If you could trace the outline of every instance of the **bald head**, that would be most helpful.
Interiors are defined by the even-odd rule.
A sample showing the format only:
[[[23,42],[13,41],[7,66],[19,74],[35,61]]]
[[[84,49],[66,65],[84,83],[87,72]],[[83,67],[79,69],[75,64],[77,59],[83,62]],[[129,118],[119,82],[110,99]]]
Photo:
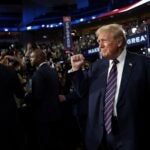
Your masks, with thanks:
[[[34,49],[30,55],[30,59],[32,67],[33,66],[37,66],[43,62],[47,61],[47,58],[45,53],[40,49]]]

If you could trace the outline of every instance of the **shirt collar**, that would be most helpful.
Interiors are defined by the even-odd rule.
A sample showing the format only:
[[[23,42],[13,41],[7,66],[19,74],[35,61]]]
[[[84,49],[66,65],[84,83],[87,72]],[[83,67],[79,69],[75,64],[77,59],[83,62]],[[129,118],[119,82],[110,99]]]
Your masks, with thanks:
[[[127,51],[126,50],[125,48],[120,55],[116,58],[119,62],[119,63],[123,61],[125,59]],[[111,60],[110,59],[109,64],[112,64],[113,60]]]
[[[47,64],[47,62],[43,62],[36,68],[39,69],[42,65]]]

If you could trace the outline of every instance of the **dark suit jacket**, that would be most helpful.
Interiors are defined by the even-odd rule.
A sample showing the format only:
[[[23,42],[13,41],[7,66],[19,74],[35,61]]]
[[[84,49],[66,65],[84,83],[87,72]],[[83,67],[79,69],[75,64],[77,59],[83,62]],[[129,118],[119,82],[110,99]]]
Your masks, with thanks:
[[[117,114],[119,130],[119,134],[117,136],[118,142],[116,143],[120,143],[121,150],[143,150],[146,145],[148,144],[146,139],[146,135],[149,131],[148,127],[149,117],[148,101],[150,98],[149,94],[150,90],[150,59],[143,56],[141,56],[127,52],[127,54],[123,71],[121,82],[117,106]],[[108,60],[103,59],[98,61],[91,65],[91,67],[87,73],[80,71],[74,72],[72,77],[75,87],[78,91],[81,96],[88,95],[88,117],[86,135],[86,139],[85,139],[87,150],[96,150],[100,144],[103,136],[104,130],[103,111],[104,107],[104,98],[106,86],[107,73],[108,69]]]
[[[50,122],[60,120],[61,116],[60,109],[60,105],[58,100],[59,88],[59,83],[57,74],[55,70],[51,68],[50,67],[48,64],[43,64],[34,74],[32,80],[32,107],[34,116],[37,121],[44,122]]]
[[[24,93],[23,89],[16,72],[7,67],[0,64],[0,140],[0,146],[2,146],[3,148],[4,149],[17,149],[16,145],[15,145],[17,133],[18,126],[17,113],[17,108],[14,96],[16,96],[19,98],[23,98],[24,94]],[[3,147],[2,144],[3,145],[5,146]]]
[[[58,100],[59,88],[59,82],[56,70],[52,68],[47,64],[44,64],[38,68],[35,72],[32,78],[32,82],[31,103],[31,109],[33,125],[32,133],[31,134],[33,133],[32,143],[33,149],[41,150],[50,149],[55,149],[53,148],[60,149],[56,147],[62,147],[61,143],[60,145],[62,139],[60,138],[62,137],[61,132],[61,118],[62,120],[61,113],[61,109],[60,104]],[[60,137],[57,136],[59,135]]]

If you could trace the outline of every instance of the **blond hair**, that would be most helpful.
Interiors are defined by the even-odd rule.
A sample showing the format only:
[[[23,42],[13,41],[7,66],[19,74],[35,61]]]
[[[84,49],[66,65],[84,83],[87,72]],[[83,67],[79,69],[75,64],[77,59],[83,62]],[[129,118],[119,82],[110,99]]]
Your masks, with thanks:
[[[97,37],[103,32],[109,32],[113,34],[114,38],[120,39],[124,42],[122,42],[124,47],[126,44],[126,33],[124,29],[123,30],[122,25],[116,24],[107,24],[109,25],[104,25],[97,29],[95,33]]]

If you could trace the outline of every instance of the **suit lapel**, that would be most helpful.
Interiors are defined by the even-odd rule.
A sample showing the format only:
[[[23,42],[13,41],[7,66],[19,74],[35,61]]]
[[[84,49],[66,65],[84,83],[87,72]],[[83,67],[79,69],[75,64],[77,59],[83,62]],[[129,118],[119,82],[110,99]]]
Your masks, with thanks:
[[[125,101],[121,100],[122,97],[124,92],[127,87],[128,82],[132,72],[133,68],[135,64],[133,59],[130,57],[132,57],[131,54],[127,53],[126,59],[125,62],[123,71],[122,76],[120,88],[118,99],[118,104],[117,105],[118,107],[122,105],[124,102]]]
[[[99,65],[98,66],[99,70],[98,71],[95,75],[97,76],[95,77],[98,77],[96,81],[95,80],[96,84],[97,87],[99,87],[95,89],[98,89],[94,91],[96,92],[94,92],[90,106],[91,107],[92,105],[91,111],[92,109],[93,113],[97,114],[95,119],[95,123],[99,126],[100,126],[99,122],[100,124],[99,118],[101,118],[101,121],[103,119],[101,113],[100,109],[101,110],[103,110],[103,108],[104,104],[103,106],[104,101],[103,100],[105,96],[105,90],[107,82],[107,75],[109,64],[107,60],[105,60]],[[96,111],[98,110],[98,112],[94,112]],[[93,101],[94,100],[96,101]]]
[[[101,92],[101,97],[103,100],[105,96],[105,92],[107,83],[107,72],[108,74],[109,61],[107,60],[105,60],[103,66],[102,67],[104,68],[102,73],[101,74],[100,78],[99,76],[100,80],[99,78],[101,86],[102,87]]]
[[[99,100],[99,95],[100,97],[100,98],[102,101],[105,95],[105,91],[107,82],[107,75],[109,64],[108,60],[103,60],[103,62],[100,62],[100,65],[98,62],[97,66],[96,71],[97,69],[96,73],[94,72],[95,73],[91,73],[93,74],[93,78],[95,78],[95,80],[94,89],[97,89],[95,90],[94,91],[93,99],[98,100]],[[97,103],[97,101],[94,102]]]

